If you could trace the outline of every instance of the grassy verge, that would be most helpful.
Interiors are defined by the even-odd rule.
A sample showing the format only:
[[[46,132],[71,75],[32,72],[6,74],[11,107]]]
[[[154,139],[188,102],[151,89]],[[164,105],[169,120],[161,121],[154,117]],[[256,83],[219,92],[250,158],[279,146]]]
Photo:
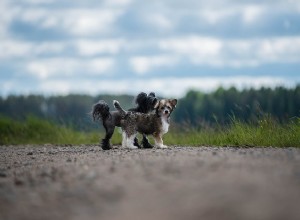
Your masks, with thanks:
[[[6,118],[0,117],[0,144],[4,145],[11,144],[43,144],[47,143],[56,144],[93,144],[99,142],[99,133],[95,132],[83,133],[85,132],[79,132],[67,127],[63,126],[59,126],[51,122],[43,120],[38,119],[34,117],[28,117],[26,121],[22,122],[16,121]]]
[[[263,146],[286,147],[300,147],[300,119],[285,124],[281,124],[271,119],[266,118],[258,122],[258,124],[249,124],[234,120],[228,127],[221,127],[214,129],[199,130],[193,129],[187,132],[179,133],[181,132],[171,132],[165,136],[166,143],[177,145],[186,145],[197,146],[201,145],[230,146]]]
[[[177,129],[172,129],[164,137],[164,141],[166,145],[172,145],[195,146],[207,145],[222,146],[226,145],[243,146],[265,146],[288,147],[300,147],[300,118],[283,125],[269,118],[261,119],[257,124],[249,124],[234,120],[228,127],[220,127],[213,129],[183,129],[184,131]],[[48,121],[44,121],[30,116],[25,122],[19,122],[6,118],[0,117],[0,145],[17,144],[43,144],[47,143],[56,144],[99,144],[99,139],[105,135],[99,132],[79,132],[67,127],[57,125]],[[121,144],[121,136],[117,128],[112,139],[112,144]],[[149,139],[153,142],[151,138]]]

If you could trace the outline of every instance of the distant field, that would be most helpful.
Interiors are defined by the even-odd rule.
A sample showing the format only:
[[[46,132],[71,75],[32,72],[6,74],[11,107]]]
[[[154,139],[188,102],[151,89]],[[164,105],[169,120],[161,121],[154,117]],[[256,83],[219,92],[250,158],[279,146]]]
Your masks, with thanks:
[[[281,124],[270,118],[265,118],[254,124],[243,123],[237,120],[232,120],[231,124],[227,126],[220,126],[213,128],[200,129],[176,126],[172,126],[169,132],[164,137],[165,145],[201,146],[199,145],[228,146],[264,146],[287,147],[300,147],[300,119],[296,118],[288,123]],[[42,144],[46,143],[53,144],[98,144],[100,139],[105,135],[99,131],[85,132],[80,132],[65,126],[60,126],[51,122],[33,117],[28,117],[26,121],[22,122],[13,120],[8,118],[0,117],[0,145],[21,144]],[[117,127],[112,139],[113,144],[121,144],[121,137],[119,129]]]

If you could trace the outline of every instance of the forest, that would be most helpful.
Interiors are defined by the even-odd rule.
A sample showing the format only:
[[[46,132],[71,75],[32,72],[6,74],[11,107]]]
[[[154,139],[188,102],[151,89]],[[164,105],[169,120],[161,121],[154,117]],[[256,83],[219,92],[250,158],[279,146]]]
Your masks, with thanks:
[[[280,123],[288,122],[300,116],[300,85],[293,88],[278,87],[274,88],[247,89],[240,91],[233,87],[228,89],[220,88],[213,92],[209,93],[205,93],[191,90],[183,97],[179,99],[177,107],[172,116],[172,121],[179,125],[185,125],[193,127],[199,127],[219,125],[225,125],[231,122],[233,118],[242,122],[251,123],[255,123],[261,118],[267,116],[271,117]],[[71,94],[73,95],[47,97],[39,95],[17,96],[13,95],[0,98],[0,117],[10,118],[17,121],[22,121],[31,116],[51,121],[64,126],[71,127],[79,131],[89,131],[101,128],[100,123],[94,123],[90,114],[93,105],[100,100],[105,100],[112,108],[112,100],[117,99],[124,107],[129,108],[134,105],[134,97],[129,95],[122,95],[118,96],[112,95],[104,95],[92,96]],[[173,97],[163,97],[167,99]]]

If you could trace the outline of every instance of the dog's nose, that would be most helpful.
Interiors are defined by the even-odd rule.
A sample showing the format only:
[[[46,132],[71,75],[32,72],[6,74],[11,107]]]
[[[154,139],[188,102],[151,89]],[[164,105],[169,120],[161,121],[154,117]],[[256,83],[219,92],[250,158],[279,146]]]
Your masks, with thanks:
[[[167,110],[165,110],[164,113],[167,114],[170,112]]]

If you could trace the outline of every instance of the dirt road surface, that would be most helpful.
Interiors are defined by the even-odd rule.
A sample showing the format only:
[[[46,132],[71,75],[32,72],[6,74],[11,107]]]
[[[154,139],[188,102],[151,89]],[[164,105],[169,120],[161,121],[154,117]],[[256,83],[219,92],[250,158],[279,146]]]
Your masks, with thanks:
[[[203,219],[207,220],[214,219],[278,220],[299,219],[300,215],[300,148],[264,148],[206,147],[178,147],[172,146],[167,149],[147,149],[131,150],[119,148],[108,151],[103,151],[97,146],[55,146],[51,145],[33,146],[0,146],[0,219],[10,220],[65,219],[79,220],[108,219],[137,220],[141,219],[146,220],[160,219],[173,220]]]

